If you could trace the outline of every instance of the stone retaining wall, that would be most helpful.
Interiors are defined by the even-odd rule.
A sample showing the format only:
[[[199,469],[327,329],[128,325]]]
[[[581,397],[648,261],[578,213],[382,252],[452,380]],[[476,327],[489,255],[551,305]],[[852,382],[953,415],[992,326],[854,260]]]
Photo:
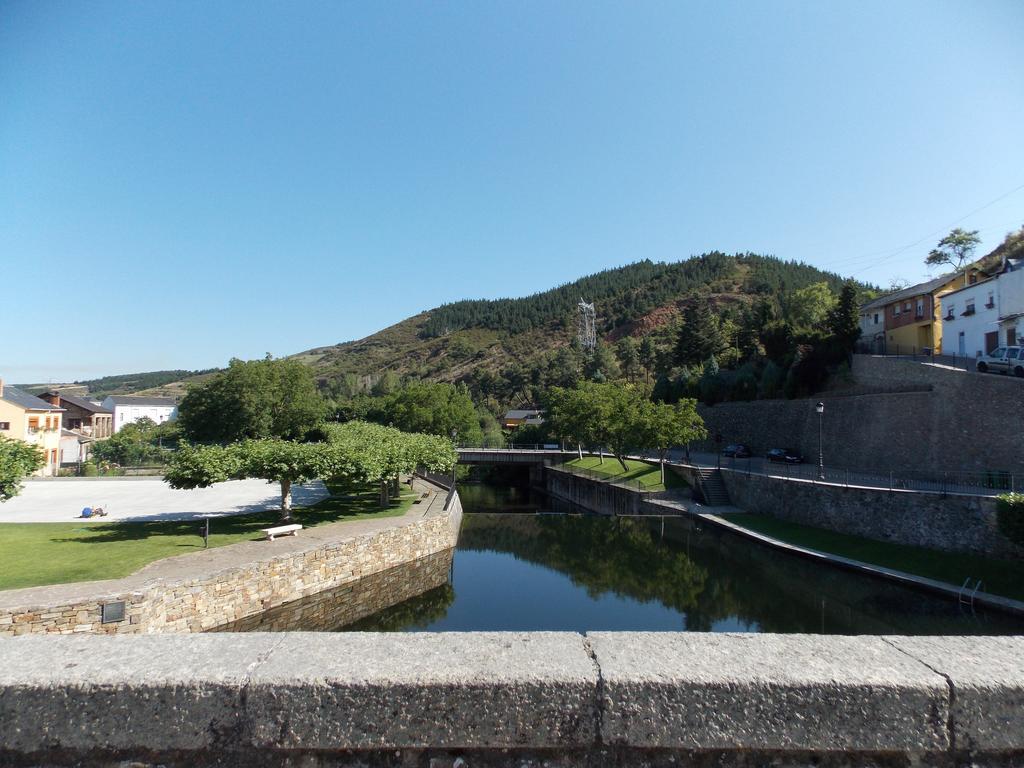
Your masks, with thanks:
[[[878,540],[948,551],[965,552],[1008,558],[1024,556],[1024,552],[999,533],[996,523],[996,503],[994,498],[850,487],[776,478],[723,468],[721,474],[733,504],[747,512],[759,513],[784,520]]]
[[[550,496],[560,501],[570,503],[594,513],[609,515],[639,515],[642,494],[635,490],[584,476],[574,474],[568,470],[555,467],[546,467],[544,472],[545,492]]]
[[[211,765],[398,766],[693,766],[1017,765],[1024,752],[1024,638],[963,638],[599,632],[585,636],[572,633],[308,633],[119,637],[27,637],[0,639],[0,657],[19,662],[0,665],[0,765],[183,766]]]
[[[826,404],[822,422],[826,465],[853,469],[934,472],[971,471],[975,472],[1004,471],[1024,476],[1024,457],[1021,414],[1024,410],[1024,381],[1006,376],[973,374],[896,359],[854,355],[853,373],[858,383],[881,389],[905,389],[910,386],[930,386],[932,391],[840,396],[826,392],[812,398],[727,403],[697,407],[711,435],[720,432],[725,442],[743,442],[760,456],[771,447],[794,448],[811,458],[818,455],[818,417],[814,406],[819,399]],[[714,451],[714,444],[706,442],[700,447]]]
[[[330,535],[311,528],[296,540],[279,540],[293,549],[273,556],[273,544],[253,542],[206,551],[212,565],[196,568],[197,574],[172,580],[144,578],[145,570],[124,580],[0,592],[0,636],[45,633],[146,634],[160,632],[196,632],[209,630],[361,579],[434,554],[450,551],[457,541],[462,512],[457,493],[448,509],[443,508],[445,494],[433,492],[428,505],[414,506],[406,516],[387,520],[375,531],[352,536],[344,526],[358,523],[335,524]],[[232,547],[253,549],[253,558],[229,567],[216,568],[216,560]],[[102,624],[102,605],[124,602],[124,620]]]

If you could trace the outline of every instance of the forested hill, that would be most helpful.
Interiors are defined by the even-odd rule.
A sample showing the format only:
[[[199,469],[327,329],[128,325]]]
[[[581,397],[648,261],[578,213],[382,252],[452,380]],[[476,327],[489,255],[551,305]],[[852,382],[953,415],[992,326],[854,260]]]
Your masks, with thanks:
[[[624,338],[649,339],[668,366],[682,308],[696,302],[707,303],[726,329],[740,325],[740,317],[758,303],[784,312],[786,302],[799,290],[822,282],[837,296],[845,280],[841,276],[801,263],[747,253],[732,255],[715,252],[673,263],[644,261],[604,271],[523,298],[459,301],[419,314],[362,340],[314,349],[294,356],[315,367],[327,392],[346,397],[382,383],[390,387],[403,377],[443,381],[465,381],[476,392],[507,401],[519,400],[525,382],[540,386],[565,379],[565,370],[580,366],[573,347],[580,299],[596,304],[598,338],[607,346]],[[542,282],[543,276],[533,276],[534,282]]]
[[[689,293],[714,287],[724,281],[735,281],[731,287],[743,294],[770,294],[781,295],[815,282],[826,281],[835,294],[840,290],[844,278],[798,262],[786,262],[770,257],[748,254],[730,256],[717,251],[677,263],[657,263],[647,260],[587,276],[573,282],[523,298],[490,300],[466,300],[444,305],[430,312],[420,331],[420,337],[431,338],[470,328],[482,328],[516,334],[557,323],[564,324],[567,318],[574,316],[581,298],[599,305],[601,327],[608,331],[622,324],[634,321],[645,314]]]

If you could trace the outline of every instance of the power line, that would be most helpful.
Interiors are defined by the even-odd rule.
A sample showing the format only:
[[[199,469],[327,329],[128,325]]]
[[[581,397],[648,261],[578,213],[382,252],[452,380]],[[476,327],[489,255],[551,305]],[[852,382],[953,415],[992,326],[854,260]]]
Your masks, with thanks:
[[[887,260],[921,244],[926,241],[952,228],[957,224],[986,209],[1021,190],[1024,189],[1024,183],[1016,187],[966,214],[947,225],[925,235],[914,242],[891,251],[886,252],[880,257],[850,275],[856,275],[868,270]],[[876,253],[841,259],[832,264],[856,263],[864,259],[873,257]]]

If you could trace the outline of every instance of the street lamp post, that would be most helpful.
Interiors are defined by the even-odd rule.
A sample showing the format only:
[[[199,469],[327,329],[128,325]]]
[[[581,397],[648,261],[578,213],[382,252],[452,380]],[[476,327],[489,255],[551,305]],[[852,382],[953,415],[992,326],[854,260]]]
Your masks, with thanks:
[[[818,473],[818,477],[821,481],[825,479],[823,459],[823,450],[822,427],[824,407],[824,403],[819,401],[816,405],[816,409],[819,419],[819,442]]]

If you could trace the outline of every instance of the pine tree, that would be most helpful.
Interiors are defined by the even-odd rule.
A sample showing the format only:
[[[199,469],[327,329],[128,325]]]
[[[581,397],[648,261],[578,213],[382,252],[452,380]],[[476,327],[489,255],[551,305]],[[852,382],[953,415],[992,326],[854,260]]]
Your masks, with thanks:
[[[694,365],[702,363],[710,357],[721,352],[724,347],[720,323],[711,310],[709,302],[705,299],[699,298],[690,303],[684,311],[676,346],[676,362],[681,365]]]

